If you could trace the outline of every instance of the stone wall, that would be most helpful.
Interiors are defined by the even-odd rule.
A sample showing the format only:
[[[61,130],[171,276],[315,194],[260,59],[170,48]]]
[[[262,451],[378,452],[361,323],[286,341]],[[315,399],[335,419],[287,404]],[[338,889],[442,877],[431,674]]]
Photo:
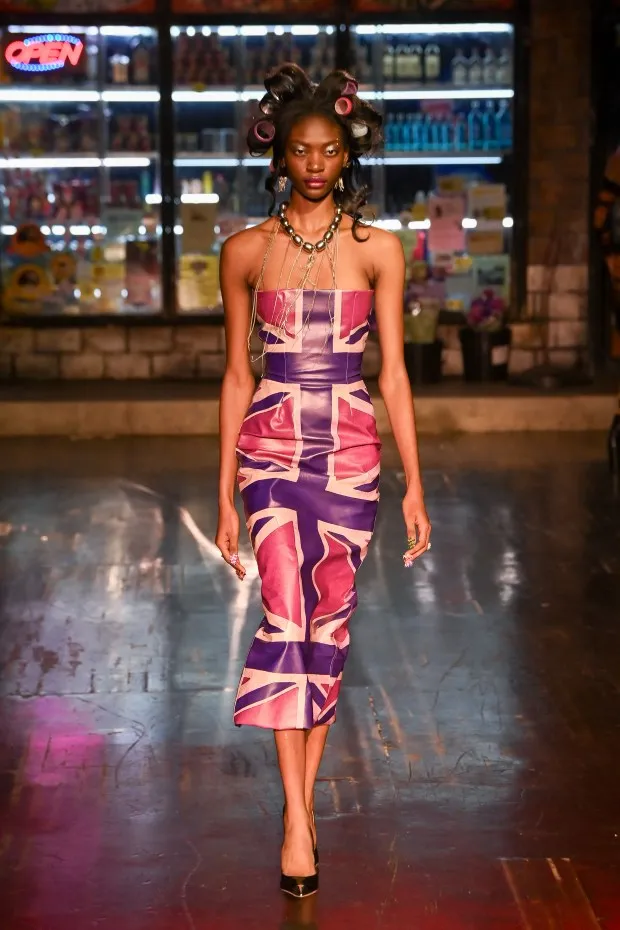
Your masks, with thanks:
[[[7,379],[110,380],[216,378],[224,371],[224,335],[222,326],[115,326],[41,329],[21,327],[0,327],[0,377]]]

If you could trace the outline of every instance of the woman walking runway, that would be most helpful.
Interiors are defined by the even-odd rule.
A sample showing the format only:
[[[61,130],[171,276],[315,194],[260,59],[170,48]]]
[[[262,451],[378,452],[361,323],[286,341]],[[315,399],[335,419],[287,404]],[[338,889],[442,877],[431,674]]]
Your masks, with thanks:
[[[242,671],[234,712],[234,723],[273,728],[285,795],[281,890],[300,898],[318,889],[318,857],[314,811],[314,785],[330,724],[335,722],[338,696],[349,644],[349,622],[357,602],[355,575],[366,555],[374,528],[379,494],[380,446],[371,399],[361,374],[362,357],[374,309],[383,358],[379,383],[408,482],[403,505],[407,543],[404,562],[407,567],[430,546],[430,529],[421,487],[411,392],[403,361],[403,319],[404,261],[401,245],[395,236],[359,221],[367,193],[360,181],[360,157],[371,152],[380,140],[381,119],[374,109],[357,96],[357,84],[347,72],[335,71],[316,87],[298,66],[288,63],[269,73],[259,115],[247,138],[252,155],[273,150],[272,172],[265,186],[273,198],[291,182],[291,195],[266,222],[229,238],[221,256],[221,281],[226,320],[227,364],[220,399],[220,514],[216,543],[241,580],[246,572],[238,556],[239,521],[234,505],[234,484],[238,483],[260,576],[264,614]],[[247,347],[256,323],[263,348],[263,376],[256,388]]]

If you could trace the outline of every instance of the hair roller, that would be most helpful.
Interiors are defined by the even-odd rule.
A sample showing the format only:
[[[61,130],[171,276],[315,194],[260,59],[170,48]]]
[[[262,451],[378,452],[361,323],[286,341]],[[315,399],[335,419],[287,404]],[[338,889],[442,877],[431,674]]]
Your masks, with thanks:
[[[276,131],[274,123],[271,120],[263,119],[257,121],[252,127],[252,131],[254,136],[259,143],[268,144],[272,142]]]
[[[277,109],[277,105],[270,95],[265,95],[265,97],[260,101],[259,106],[260,111],[267,117],[271,117]]]
[[[334,104],[334,108],[337,114],[344,117],[349,115],[352,111],[353,107],[353,103],[349,97],[345,96],[341,96],[336,100]]]
[[[346,83],[342,93],[345,96],[355,96],[358,91],[358,84],[355,80],[349,79]]]

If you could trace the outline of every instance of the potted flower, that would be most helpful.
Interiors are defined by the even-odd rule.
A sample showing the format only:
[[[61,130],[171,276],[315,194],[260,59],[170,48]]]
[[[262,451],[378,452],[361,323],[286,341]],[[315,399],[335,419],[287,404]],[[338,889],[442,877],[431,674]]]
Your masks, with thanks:
[[[463,357],[464,376],[466,381],[487,381],[506,380],[508,376],[508,361],[512,334],[509,326],[505,324],[506,304],[502,297],[496,294],[492,288],[486,288],[482,294],[474,299],[466,316],[467,326],[459,330]]]

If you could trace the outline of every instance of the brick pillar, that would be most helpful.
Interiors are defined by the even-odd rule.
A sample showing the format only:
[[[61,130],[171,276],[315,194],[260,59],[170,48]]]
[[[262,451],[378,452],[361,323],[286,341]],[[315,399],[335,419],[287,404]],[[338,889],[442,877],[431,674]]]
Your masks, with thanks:
[[[592,0],[531,0],[530,114],[529,137],[528,312],[531,317],[549,317],[548,343],[551,348],[551,362],[568,366],[583,354],[587,339],[588,252],[591,222],[589,201],[590,125],[590,41]]]

